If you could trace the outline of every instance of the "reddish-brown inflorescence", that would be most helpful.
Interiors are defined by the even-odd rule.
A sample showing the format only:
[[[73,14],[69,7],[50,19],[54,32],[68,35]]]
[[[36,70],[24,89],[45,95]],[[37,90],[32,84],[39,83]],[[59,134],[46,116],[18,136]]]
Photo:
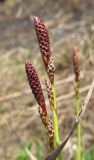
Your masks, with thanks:
[[[35,69],[30,61],[29,61],[25,63],[25,67],[28,80],[30,86],[34,96],[39,105],[38,109],[39,111],[40,116],[44,125],[47,130],[49,138],[49,141],[51,149],[55,148],[54,147],[54,132],[52,122],[47,113],[45,101],[42,90],[41,86],[37,73]]]
[[[48,121],[47,128],[49,137],[49,141],[50,147],[53,151],[54,147],[54,131],[52,121],[50,116],[48,116]]]
[[[54,83],[54,78],[55,68],[52,56],[50,56],[50,59],[48,65],[47,71],[50,81],[53,86]]]
[[[46,68],[47,68],[49,62],[50,54],[51,56],[50,47],[49,38],[48,33],[44,24],[40,18],[38,17],[34,17],[34,25],[36,32],[36,33],[38,40],[39,45],[43,60]]]
[[[54,105],[53,100],[54,102],[53,97],[52,87],[51,83],[46,80],[45,79],[45,83],[48,97],[49,101],[52,111],[53,111]]]
[[[41,114],[43,115],[47,115],[47,113],[45,101],[42,90],[41,86],[37,73],[35,69],[30,61],[29,61],[25,63],[25,67],[28,80],[30,86],[32,90],[33,94],[34,95],[36,100],[41,108]]]
[[[75,81],[78,82],[79,82],[80,70],[80,63],[79,54],[77,48],[74,48],[73,51],[73,64],[75,75]]]
[[[54,74],[55,70],[53,60],[51,56],[50,45],[48,33],[44,24],[40,18],[38,17],[34,17],[34,25],[36,32],[36,33],[38,40],[39,45],[42,56],[45,66],[47,72],[51,83],[55,82],[54,81]]]

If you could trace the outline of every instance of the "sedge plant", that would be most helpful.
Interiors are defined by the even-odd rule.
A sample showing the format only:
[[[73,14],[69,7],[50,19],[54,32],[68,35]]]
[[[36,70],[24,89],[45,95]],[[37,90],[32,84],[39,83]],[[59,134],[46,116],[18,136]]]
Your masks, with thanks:
[[[80,110],[81,103],[80,102],[80,65],[79,54],[77,48],[74,48],[73,51],[73,65],[75,76],[75,87],[76,101],[76,113],[78,114]],[[81,125],[80,122],[77,128],[77,160],[81,160]]]
[[[49,38],[47,30],[44,24],[40,18],[36,17],[34,17],[34,25],[36,32],[37,37],[40,49],[42,57],[44,62],[45,68],[47,72],[49,79],[50,80],[46,80],[46,84],[48,83],[48,85],[46,85],[46,86],[48,97],[50,104],[50,108],[51,106],[53,116],[54,128],[54,147],[57,147],[58,146],[60,142],[59,143],[59,138],[58,123],[57,110],[56,99],[55,82],[54,78],[55,72],[55,68],[53,60],[51,53],[50,46]],[[50,91],[49,89],[50,87]]]
[[[38,41],[40,50],[45,67],[48,77],[45,81],[46,88],[49,101],[49,102],[52,112],[53,117],[50,117],[47,112],[47,108],[43,94],[42,88],[40,82],[38,75],[34,67],[30,61],[26,61],[25,65],[26,73],[28,78],[29,84],[36,99],[39,106],[38,108],[40,116],[41,119],[46,129],[49,139],[49,145],[51,150],[54,150],[60,143],[59,137],[58,122],[57,111],[56,98],[55,83],[54,79],[55,69],[53,60],[50,49],[50,45],[48,33],[44,24],[40,18],[38,17],[34,17],[34,29],[35,27],[36,34]],[[57,160],[60,160],[60,158],[57,158]],[[53,123],[52,121],[53,118]]]
[[[38,17],[34,17],[33,22],[34,20],[34,26],[38,42],[40,50],[44,64],[46,72],[47,72],[47,77],[45,80],[45,84],[49,102],[49,106],[50,106],[53,117],[52,115],[51,117],[48,113],[47,109],[48,107],[45,101],[41,84],[36,70],[31,61],[29,60],[25,62],[25,68],[28,81],[33,94],[38,104],[38,108],[39,114],[46,131],[49,140],[49,144],[48,142],[50,148],[51,154],[48,155],[45,160],[62,160],[62,158],[60,154],[65,145],[73,133],[74,130],[77,126],[78,135],[77,156],[77,160],[81,160],[81,130],[80,125],[79,123],[82,118],[86,107],[91,95],[92,91],[94,87],[94,81],[86,98],[84,105],[83,104],[81,109],[80,106],[80,94],[79,79],[80,75],[79,64],[79,56],[78,52],[76,48],[74,48],[73,53],[73,63],[75,75],[75,83],[76,99],[76,103],[77,117],[73,127],[66,138],[62,143],[60,143],[59,130],[58,118],[57,109],[56,97],[55,80],[55,68],[54,63],[51,52],[49,38],[47,30],[42,20]]]

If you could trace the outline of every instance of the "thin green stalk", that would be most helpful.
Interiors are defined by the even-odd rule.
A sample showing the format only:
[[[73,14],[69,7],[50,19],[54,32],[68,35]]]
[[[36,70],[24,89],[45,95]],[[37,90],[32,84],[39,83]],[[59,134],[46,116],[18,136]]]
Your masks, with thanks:
[[[56,100],[56,96],[55,85],[53,85],[52,88],[53,95],[54,101],[54,106],[53,115],[54,125],[55,139],[55,146],[58,146],[60,142],[59,136],[58,123],[57,111]]]
[[[55,140],[54,139],[55,145],[56,148],[60,143],[59,133],[58,124],[57,110],[56,99],[56,95],[55,86],[53,83],[52,89],[54,102],[53,116],[54,126]],[[61,160],[61,156],[60,155],[57,159],[57,160]]]
[[[77,160],[81,160],[81,125],[79,122],[77,129],[77,142],[78,140],[77,144],[78,142],[77,147]],[[76,102],[77,116],[80,110],[80,90],[79,83],[80,82],[76,83]]]

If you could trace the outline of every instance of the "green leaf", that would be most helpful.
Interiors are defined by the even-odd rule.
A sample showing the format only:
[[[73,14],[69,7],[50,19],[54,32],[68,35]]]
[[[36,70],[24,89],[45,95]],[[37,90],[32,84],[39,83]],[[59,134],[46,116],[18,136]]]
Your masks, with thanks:
[[[25,148],[21,148],[19,151],[18,155],[16,159],[17,160],[31,160],[28,156],[25,150],[23,149]],[[30,150],[32,147],[32,143],[28,143],[27,146],[28,149]]]
[[[41,159],[41,157],[43,153],[43,146],[41,145],[40,144],[37,148],[36,154],[36,158],[39,159]]]

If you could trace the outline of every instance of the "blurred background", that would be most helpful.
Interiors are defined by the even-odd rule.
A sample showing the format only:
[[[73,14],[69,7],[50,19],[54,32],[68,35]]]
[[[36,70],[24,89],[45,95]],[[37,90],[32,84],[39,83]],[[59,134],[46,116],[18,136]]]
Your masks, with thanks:
[[[74,79],[73,75],[72,58],[73,47],[76,46],[78,49],[80,54],[81,66],[80,84],[81,90],[81,103],[83,102],[94,76],[94,0],[0,0],[0,160],[30,160],[26,156],[22,148],[21,143],[17,137],[18,134],[24,144],[30,147],[33,154],[40,159],[44,159],[45,155],[49,153],[48,143],[44,128],[38,114],[36,101],[35,101],[28,84],[25,72],[24,65],[25,60],[31,59],[38,72],[44,91],[45,98],[47,98],[44,85],[46,74],[45,70],[43,68],[43,64],[36,37],[34,27],[32,22],[32,18],[34,15],[38,16],[42,18],[48,30],[51,44],[51,49],[55,63],[56,69],[56,83],[57,97],[58,109],[59,123],[60,137],[62,141],[70,130],[72,126],[75,119],[76,110],[75,105]],[[94,91],[83,119],[81,122],[82,130],[82,150],[86,160],[93,160],[94,158]],[[64,159],[70,160],[76,155],[77,139],[77,135],[76,130],[75,132],[67,144],[63,151]],[[14,131],[16,131],[17,135],[14,134]]]

